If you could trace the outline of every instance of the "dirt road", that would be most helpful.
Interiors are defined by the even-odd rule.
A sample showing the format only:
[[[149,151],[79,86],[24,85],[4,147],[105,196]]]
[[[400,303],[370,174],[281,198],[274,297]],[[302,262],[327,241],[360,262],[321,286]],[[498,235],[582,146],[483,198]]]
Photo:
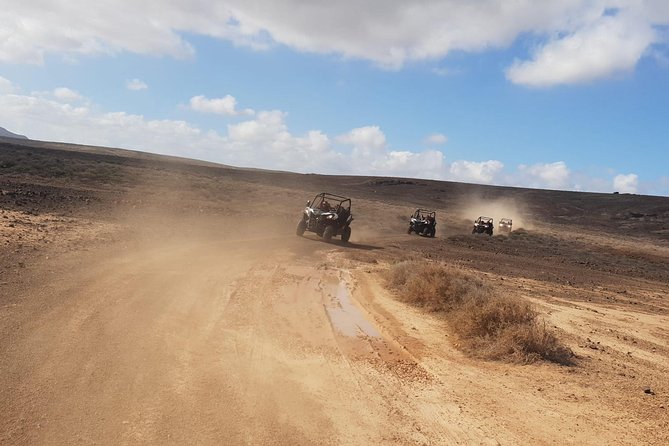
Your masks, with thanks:
[[[3,317],[12,321],[3,351],[3,388],[9,391],[3,399],[3,443],[30,444],[160,444],[355,444],[395,439],[428,441],[427,434],[413,428],[415,422],[438,439],[470,438],[468,434],[451,432],[433,415],[420,415],[407,424],[403,414],[414,406],[411,382],[405,384],[392,372],[360,358],[377,359],[376,351],[391,358],[390,363],[401,363],[402,353],[389,346],[370,324],[367,333],[358,331],[364,320],[347,296],[349,291],[341,271],[315,268],[296,260],[317,245],[304,240],[267,238],[206,243],[183,241],[113,250],[105,258],[71,258],[51,264],[51,277],[25,295],[17,297],[12,308],[4,308]]]
[[[567,383],[568,371],[552,366],[538,369],[547,379],[545,390],[534,387],[537,371],[506,365],[476,363],[460,355],[447,340],[443,323],[390,299],[368,270],[343,259],[337,247],[306,238],[270,237],[223,240],[172,239],[114,245],[94,254],[81,253],[43,261],[34,280],[2,310],[2,444],[557,444],[565,441],[578,444],[631,443],[644,436],[646,427],[614,413],[603,414],[596,399],[586,396],[578,382]],[[619,428],[597,425],[600,416],[620,418]]]

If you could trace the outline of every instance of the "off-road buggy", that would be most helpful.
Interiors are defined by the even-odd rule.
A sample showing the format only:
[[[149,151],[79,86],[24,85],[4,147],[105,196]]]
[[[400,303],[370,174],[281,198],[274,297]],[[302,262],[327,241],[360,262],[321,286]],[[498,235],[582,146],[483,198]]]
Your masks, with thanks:
[[[332,237],[341,236],[342,242],[348,242],[351,235],[351,231],[350,224],[353,219],[351,212],[351,199],[345,197],[323,192],[315,196],[313,200],[307,202],[301,218],[296,229],[296,234],[301,237],[305,231],[313,232],[320,236],[326,241],[330,241]]]
[[[430,237],[434,237],[436,232],[436,215],[435,211],[424,209],[417,209],[410,218],[409,223],[409,227],[407,233],[410,234],[414,232],[417,234]]]
[[[471,234],[478,234],[485,233],[492,236],[493,234],[493,219],[489,217],[480,216],[475,220],[473,229]]]
[[[502,233],[507,233],[512,231],[512,219],[508,218],[503,218],[499,220],[498,230]]]

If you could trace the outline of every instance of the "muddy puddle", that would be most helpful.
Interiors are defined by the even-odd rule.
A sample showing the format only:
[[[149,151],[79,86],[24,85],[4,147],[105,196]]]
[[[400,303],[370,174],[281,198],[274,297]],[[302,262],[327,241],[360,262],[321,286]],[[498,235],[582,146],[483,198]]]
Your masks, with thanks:
[[[380,338],[381,336],[374,326],[366,319],[362,313],[352,302],[350,291],[346,281],[342,277],[337,284],[334,284],[327,290],[325,306],[326,311],[332,325],[335,330],[345,336],[352,337],[367,337]]]

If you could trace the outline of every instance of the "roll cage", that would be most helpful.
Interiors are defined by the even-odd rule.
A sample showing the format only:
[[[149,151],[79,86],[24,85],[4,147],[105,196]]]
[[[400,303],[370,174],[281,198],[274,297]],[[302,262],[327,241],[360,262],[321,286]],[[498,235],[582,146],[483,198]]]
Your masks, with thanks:
[[[424,220],[428,218],[426,217],[431,217],[434,221],[436,214],[436,212],[428,209],[417,209],[414,213],[411,218],[413,218],[417,220]]]
[[[307,206],[313,209],[319,209],[323,211],[329,211],[331,210],[337,212],[340,210],[350,211],[351,205],[351,199],[346,197],[328,193],[319,193],[314,198],[314,199],[308,202]]]

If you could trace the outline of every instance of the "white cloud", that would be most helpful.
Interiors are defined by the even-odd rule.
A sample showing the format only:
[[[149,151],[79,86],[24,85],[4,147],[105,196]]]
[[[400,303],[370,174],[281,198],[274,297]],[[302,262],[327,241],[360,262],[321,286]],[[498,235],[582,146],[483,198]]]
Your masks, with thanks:
[[[126,87],[128,90],[135,91],[145,90],[148,89],[148,85],[144,82],[139,79],[135,78],[136,79],[127,80],[126,83]]]
[[[14,86],[11,81],[1,76],[0,77],[0,94],[11,93],[15,90]]]
[[[518,166],[518,172],[521,178],[517,179],[517,183],[524,184],[530,187],[562,189],[567,188],[569,184],[571,173],[567,165],[562,161],[551,163],[538,163],[530,166],[522,164]]]
[[[403,151],[394,151],[384,152],[378,156],[370,163],[366,164],[358,159],[353,158],[352,172],[357,174],[378,175],[382,175],[431,179],[445,179],[446,165],[443,153],[436,150],[426,150],[421,152]]]
[[[454,180],[479,183],[491,183],[502,170],[504,166],[502,162],[495,160],[489,160],[484,162],[464,161],[456,161],[452,163],[449,170]]]
[[[634,68],[646,49],[658,38],[650,24],[628,14],[621,13],[615,16],[604,16],[571,34],[565,37],[554,38],[538,50],[531,61],[516,61],[507,71],[507,77],[514,83],[537,87],[546,87],[558,84],[571,84],[591,81],[620,72],[630,71]]]
[[[316,171],[327,173],[341,172],[347,169],[346,162],[332,149],[328,136],[316,130],[310,131],[301,136],[290,134],[284,121],[286,115],[279,111],[260,112],[257,118],[228,126],[228,134],[220,134],[215,131],[204,131],[188,122],[176,120],[150,120],[141,115],[130,114],[123,112],[98,112],[95,107],[77,106],[57,101],[41,94],[27,95],[5,94],[0,96],[0,122],[5,126],[28,134],[34,139],[118,147],[207,160],[234,165],[305,172]]]
[[[425,138],[424,143],[428,145],[442,145],[446,143],[448,138],[444,135],[439,133],[435,133],[430,135],[429,135]]]
[[[5,0],[0,15],[0,61],[14,63],[42,63],[48,53],[68,56],[128,52],[179,57],[192,57],[195,49],[184,39],[187,34],[198,34],[226,40],[255,49],[266,49],[278,44],[302,51],[368,60],[389,68],[398,68],[407,62],[441,59],[453,51],[476,52],[508,47],[521,36],[534,36],[548,41],[539,45],[531,61],[517,61],[508,71],[509,78],[518,83],[533,85],[579,82],[630,69],[652,44],[661,42],[661,34],[653,30],[669,25],[669,10],[664,0],[563,0],[554,2],[530,0],[426,0],[416,3],[403,0],[342,0],[338,2],[248,0],[198,0],[195,7],[192,2],[178,1],[167,2],[118,0],[97,0],[94,6],[82,0],[52,0],[48,2],[31,2],[23,0]]]
[[[70,102],[75,102],[83,99],[83,97],[77,92],[73,90],[66,87],[60,87],[53,90],[53,96],[57,99],[61,101]]]
[[[201,95],[190,98],[190,106],[192,110],[204,113],[210,113],[230,116],[245,115],[253,115],[255,111],[248,109],[237,111],[237,99],[230,95],[220,98],[209,99],[204,96]]]
[[[291,134],[285,122],[286,114],[278,110],[259,112],[255,119],[228,125],[227,136],[223,138],[223,148],[226,160],[233,164],[282,170],[289,170],[301,172],[313,172],[334,173],[346,168],[342,156],[333,149],[329,137],[318,130],[313,130],[300,137]]]
[[[353,129],[347,133],[336,138],[336,142],[352,148],[349,157],[348,172],[358,174],[399,176],[438,179],[444,179],[444,157],[442,152],[435,150],[427,150],[420,152],[416,152],[405,150],[390,150],[385,134],[378,126],[366,126]]]
[[[613,182],[613,186],[614,190],[623,193],[637,193],[638,187],[638,175],[632,173],[630,174],[620,174],[614,177]]]
[[[367,126],[365,127],[356,128],[345,134],[337,137],[337,141],[343,144],[349,145],[353,147],[353,157],[362,160],[374,158],[385,152],[387,145],[385,135],[378,126]]]
[[[112,54],[127,51],[143,54],[160,54],[178,57],[188,57],[194,53],[193,48],[174,31],[180,26],[177,13],[196,21],[198,15],[188,14],[189,5],[175,6],[170,7],[161,3],[137,2],[126,0],[99,0],[93,5],[83,0],[55,0],[47,2],[26,2],[19,0],[5,0],[0,15],[0,21],[3,25],[0,35],[0,61],[36,64],[42,64],[46,55],[51,54],[75,55]]]
[[[190,146],[195,138],[201,136],[200,130],[182,121],[158,120],[146,120],[143,116],[117,112],[101,113],[87,106],[77,106],[40,95],[0,95],[0,121],[29,135],[32,139],[49,140],[107,146],[113,146],[151,151],[168,154],[177,154],[179,148]]]

